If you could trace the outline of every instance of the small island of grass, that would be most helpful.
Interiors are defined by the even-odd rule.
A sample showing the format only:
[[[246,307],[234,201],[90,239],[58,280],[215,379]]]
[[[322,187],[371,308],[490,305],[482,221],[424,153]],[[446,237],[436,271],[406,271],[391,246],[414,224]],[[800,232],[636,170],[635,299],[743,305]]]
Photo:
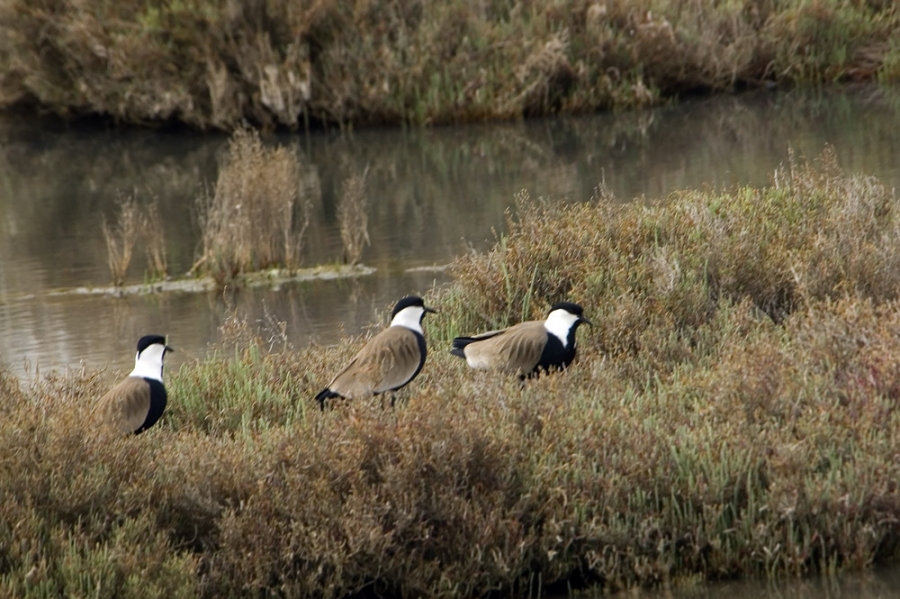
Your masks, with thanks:
[[[111,223],[103,218],[102,229],[106,243],[112,284],[108,286],[87,286],[55,291],[50,294],[100,294],[118,296],[176,291],[193,292],[221,289],[228,285],[240,287],[272,286],[290,282],[362,276],[373,273],[376,269],[359,264],[363,249],[369,242],[367,213],[366,172],[352,176],[345,182],[337,213],[344,249],[341,263],[301,267],[304,236],[309,225],[312,197],[318,185],[314,173],[305,173],[297,154],[284,146],[266,147],[255,130],[240,129],[231,138],[226,159],[219,172],[214,191],[200,196],[197,201],[201,231],[201,252],[186,277],[169,277],[164,232],[154,201],[142,207],[135,197],[121,197],[116,217]],[[150,268],[143,283],[125,285],[126,275],[138,240],[144,246]]]

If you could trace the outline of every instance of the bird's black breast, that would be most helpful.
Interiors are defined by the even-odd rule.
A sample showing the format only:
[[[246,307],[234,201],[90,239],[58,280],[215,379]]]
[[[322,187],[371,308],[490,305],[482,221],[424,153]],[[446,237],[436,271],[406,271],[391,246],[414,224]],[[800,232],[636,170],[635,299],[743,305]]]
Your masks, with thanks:
[[[541,370],[558,369],[568,367],[573,360],[575,355],[575,348],[574,339],[570,338],[567,346],[563,346],[562,342],[555,335],[548,333],[547,335],[548,339],[540,357],[539,361],[532,374],[534,374]],[[571,333],[569,337],[574,337]]]
[[[397,388],[403,387],[415,378],[419,374],[423,367],[427,356],[427,348],[425,339],[423,335],[416,331],[412,331],[416,338],[420,356],[419,363],[414,373],[409,378],[409,379]]]
[[[144,378],[150,388],[150,405],[145,422],[135,431],[135,435],[141,433],[154,425],[162,415],[167,405],[167,392],[162,382],[154,379]]]

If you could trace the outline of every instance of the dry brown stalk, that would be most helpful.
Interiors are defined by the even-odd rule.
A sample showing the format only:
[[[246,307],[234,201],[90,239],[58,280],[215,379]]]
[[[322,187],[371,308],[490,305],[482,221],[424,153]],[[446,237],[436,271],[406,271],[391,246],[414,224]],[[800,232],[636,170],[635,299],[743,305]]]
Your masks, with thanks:
[[[199,198],[203,250],[194,267],[224,283],[240,273],[274,267],[295,267],[299,262],[303,236],[308,227],[311,198],[307,191],[310,186],[302,184],[300,163],[295,153],[284,147],[266,148],[255,130],[239,130],[231,138],[227,160],[219,173],[214,192],[205,194]],[[299,200],[300,216],[295,215]]]
[[[343,193],[337,211],[341,237],[344,247],[344,262],[348,264],[357,264],[361,257],[364,245],[370,244],[368,229],[368,198],[366,194],[366,182],[368,171],[368,166],[361,174],[353,175],[344,182]]]
[[[104,214],[102,222],[102,228],[106,243],[108,255],[108,262],[113,284],[118,287],[124,283],[125,276],[133,254],[134,245],[136,241],[139,217],[139,210],[136,199],[132,197],[120,197],[117,203],[118,215],[115,223],[110,225]]]
[[[145,208],[141,216],[141,236],[146,254],[150,278],[158,280],[166,278],[168,271],[168,266],[163,225],[161,220],[157,201],[153,199]]]

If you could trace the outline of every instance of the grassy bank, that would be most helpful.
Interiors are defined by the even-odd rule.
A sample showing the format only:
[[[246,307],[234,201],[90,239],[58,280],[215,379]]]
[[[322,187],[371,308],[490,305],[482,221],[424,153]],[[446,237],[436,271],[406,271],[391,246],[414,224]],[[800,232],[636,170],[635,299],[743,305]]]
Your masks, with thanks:
[[[900,15],[895,3],[876,0],[752,0],[714,3],[691,0],[520,2],[455,0],[441,3],[344,0],[233,3],[222,0],[190,0],[172,3],[102,0],[88,5],[52,0],[1,0],[0,9],[0,106],[27,105],[66,115],[103,114],[128,123],[175,121],[201,128],[235,129],[245,120],[262,127],[301,128],[304,124],[441,123],[510,118],[652,104],[684,93],[721,91],[772,84],[878,80],[895,81],[900,75]]]
[[[427,297],[442,313],[425,324],[432,355],[394,410],[365,400],[320,413],[311,397],[363,340],[350,338],[337,346],[266,351],[268,334],[236,319],[227,323],[218,354],[167,374],[172,404],[159,426],[138,438],[105,440],[81,428],[81,414],[114,378],[112,373],[77,371],[29,383],[0,374],[0,593],[16,596],[235,596],[485,596],[495,591],[519,595],[558,585],[601,585],[607,589],[685,580],[801,575],[896,561],[900,547],[900,438],[896,410],[900,389],[900,216],[894,196],[875,179],[844,174],[827,151],[816,164],[792,164],[774,173],[770,187],[680,192],[655,205],[614,203],[600,189],[593,201],[572,207],[520,197],[506,232],[489,253],[462,256],[452,265],[457,282]],[[579,332],[581,352],[569,372],[526,384],[472,372],[445,351],[452,335],[537,315],[562,296],[582,303],[597,326]]]

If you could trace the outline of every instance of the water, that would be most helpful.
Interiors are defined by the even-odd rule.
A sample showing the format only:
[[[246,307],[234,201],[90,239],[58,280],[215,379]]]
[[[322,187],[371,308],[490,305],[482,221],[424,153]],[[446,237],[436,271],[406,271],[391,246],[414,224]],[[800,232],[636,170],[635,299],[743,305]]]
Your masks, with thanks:
[[[47,295],[50,290],[110,283],[100,218],[112,215],[117,198],[134,192],[141,202],[155,197],[161,208],[171,273],[185,273],[196,258],[199,239],[195,199],[213,186],[228,137],[214,134],[112,128],[2,117],[0,126],[0,360],[19,375],[80,365],[118,369],[130,367],[135,339],[148,332],[165,333],[180,350],[169,362],[174,367],[207,354],[229,307],[256,325],[282,320],[293,345],[330,344],[372,325],[391,303],[406,293],[422,293],[449,280],[442,270],[410,270],[443,265],[462,252],[490,247],[518,190],[570,201],[586,201],[601,180],[624,202],[636,197],[663,198],[673,190],[704,185],[765,184],[773,169],[786,160],[790,147],[799,155],[817,156],[827,142],[835,146],[840,164],[847,170],[875,175],[894,187],[900,182],[900,88],[861,87],[817,92],[758,93],[692,101],[656,110],[502,124],[413,130],[372,129],[346,134],[336,132],[268,138],[266,142],[286,144],[299,154],[317,188],[303,264],[337,263],[342,253],[334,208],[345,179],[369,167],[370,243],[361,260],[378,272],[355,280],[321,281],[228,293],[175,293],[123,298]],[[145,265],[139,249],[128,273],[128,282],[142,282]]]

